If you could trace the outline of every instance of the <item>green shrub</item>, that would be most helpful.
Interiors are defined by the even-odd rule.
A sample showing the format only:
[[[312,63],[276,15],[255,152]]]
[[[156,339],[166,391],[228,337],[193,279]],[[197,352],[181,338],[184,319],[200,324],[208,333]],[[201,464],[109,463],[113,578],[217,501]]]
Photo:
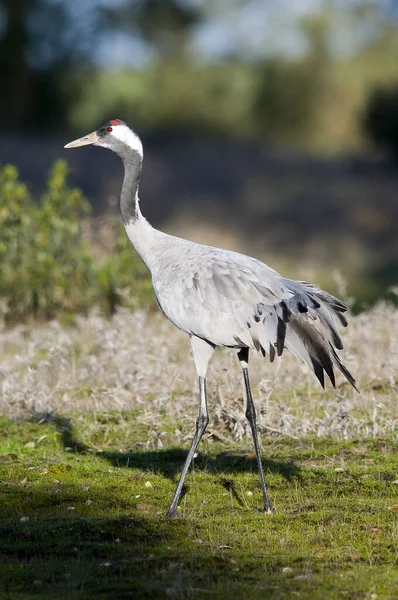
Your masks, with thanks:
[[[52,169],[45,193],[39,205],[32,201],[25,184],[20,181],[15,167],[8,165],[0,170],[0,298],[6,303],[8,316],[11,320],[30,315],[48,318],[63,312],[77,312],[86,310],[95,303],[108,312],[113,312],[118,304],[125,303],[136,305],[153,301],[149,293],[150,279],[143,264],[129,243],[126,234],[119,229],[115,236],[115,248],[103,264],[98,261],[88,240],[83,239],[82,230],[90,211],[90,205],[78,189],[68,187],[66,182],[67,168],[65,161],[57,161]],[[126,292],[129,287],[133,292],[131,300]]]
[[[118,304],[126,304],[133,308],[145,306],[152,308],[154,304],[154,297],[150,277],[146,267],[131,244],[121,223],[117,223],[114,234],[115,242],[113,251],[103,265],[99,268],[97,273],[98,277],[99,295],[107,311],[113,313]]]
[[[0,172],[0,297],[5,298],[10,312],[23,312],[27,306],[32,304],[32,295],[29,284],[30,271],[32,266],[33,247],[37,215],[37,210],[29,195],[27,188],[18,178],[18,173],[15,167],[7,165]]]
[[[90,205],[79,190],[68,188],[66,182],[67,169],[65,161],[58,161],[53,167],[41,205],[38,211],[37,228],[34,247],[35,252],[34,265],[30,279],[30,288],[35,295],[37,310],[48,315],[63,310],[78,310],[89,307],[94,297],[93,288],[95,281],[95,267],[91,250],[87,242],[81,239],[82,218],[90,212]]]

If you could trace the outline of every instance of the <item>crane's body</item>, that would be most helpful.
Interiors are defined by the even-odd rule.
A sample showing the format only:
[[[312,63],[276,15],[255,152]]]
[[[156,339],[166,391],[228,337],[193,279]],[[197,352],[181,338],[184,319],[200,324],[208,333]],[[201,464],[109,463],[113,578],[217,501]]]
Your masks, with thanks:
[[[173,324],[186,333],[200,337],[217,346],[239,347],[243,344],[238,338],[245,338],[247,347],[254,347],[249,331],[255,325],[254,316],[257,305],[267,299],[271,307],[282,300],[293,295],[284,285],[281,277],[259,261],[241,254],[195,243],[154,230],[149,224],[140,222],[126,227],[127,234],[151,273],[154,292],[160,307]],[[135,241],[141,236],[144,230],[151,249],[149,253],[139,248],[140,244]]]
[[[111,149],[122,158],[126,170],[121,195],[120,208],[127,235],[151,273],[154,292],[160,307],[173,324],[190,336],[193,355],[199,379],[199,413],[195,435],[167,516],[173,516],[177,508],[184,480],[194,453],[208,422],[206,394],[206,377],[208,364],[216,345],[237,349],[247,393],[247,416],[252,430],[264,496],[264,512],[273,512],[268,496],[260,456],[255,413],[248,376],[249,349],[256,350],[274,360],[275,354],[281,355],[285,346],[307,364],[313,370],[323,387],[325,371],[335,386],[333,366],[337,367],[355,388],[355,381],[340,360],[335,350],[343,347],[338,331],[338,324],[347,325],[345,317],[346,305],[336,298],[310,284],[287,279],[257,259],[238,253],[196,243],[161,232],[152,227],[142,215],[139,207],[138,186],[143,157],[142,144],[137,135],[122,121],[115,119],[106,123],[95,132],[66,145],[66,148],[92,144]]]

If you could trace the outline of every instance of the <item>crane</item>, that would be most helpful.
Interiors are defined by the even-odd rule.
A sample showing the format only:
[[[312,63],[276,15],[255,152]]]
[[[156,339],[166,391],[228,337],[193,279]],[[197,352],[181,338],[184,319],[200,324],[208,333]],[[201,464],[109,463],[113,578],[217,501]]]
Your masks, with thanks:
[[[217,346],[235,349],[241,366],[246,393],[246,414],[252,433],[264,502],[263,508],[265,515],[273,512],[263,471],[256,420],[256,413],[251,391],[248,368],[250,351],[254,350],[268,356],[271,362],[283,353],[285,347],[307,364],[324,388],[324,372],[335,387],[334,366],[338,369],[356,390],[355,380],[341,361],[336,351],[343,348],[337,325],[348,326],[344,313],[348,309],[343,302],[309,283],[285,278],[261,261],[242,254],[196,243],[162,232],[152,227],[141,213],[138,192],[143,159],[143,145],[137,134],[121,119],[111,119],[90,134],[66,144],[64,148],[74,148],[91,144],[109,149],[122,159],[124,166],[124,177],[120,199],[120,210],[127,236],[151,273],[154,292],[160,308],[174,325],[189,335],[193,357],[199,381],[199,410],[194,437],[191,444],[172,500],[166,516],[170,518],[175,515],[187,473],[200,441],[209,421],[206,388],[206,377],[209,362]]]

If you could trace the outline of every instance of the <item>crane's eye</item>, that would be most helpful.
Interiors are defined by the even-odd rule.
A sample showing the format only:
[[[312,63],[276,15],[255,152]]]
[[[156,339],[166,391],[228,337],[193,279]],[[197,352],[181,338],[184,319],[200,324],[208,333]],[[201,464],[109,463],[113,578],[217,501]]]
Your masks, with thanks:
[[[113,128],[109,126],[109,127],[106,128],[106,131],[109,133],[113,131]]]

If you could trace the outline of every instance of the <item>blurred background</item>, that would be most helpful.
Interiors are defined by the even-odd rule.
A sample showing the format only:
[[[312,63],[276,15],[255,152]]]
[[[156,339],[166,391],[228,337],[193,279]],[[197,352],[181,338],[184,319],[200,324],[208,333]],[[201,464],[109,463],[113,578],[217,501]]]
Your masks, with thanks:
[[[25,185],[17,218],[7,206],[7,185],[22,185],[14,171],[3,172],[0,196],[3,208],[0,258],[10,256],[11,238],[6,243],[4,231],[16,220],[25,231],[38,216],[24,223],[24,203],[41,199],[47,207],[70,207],[77,227],[83,230],[85,252],[101,263],[101,256],[121,252],[118,265],[107,263],[99,278],[112,306],[124,285],[121,272],[131,279],[132,265],[123,253],[128,250],[106,232],[116,219],[123,167],[117,157],[93,147],[71,152],[63,149],[63,144],[98,127],[105,120],[118,117],[128,122],[144,140],[145,156],[140,192],[142,211],[155,226],[184,237],[253,254],[292,277],[311,279],[333,291],[353,297],[355,311],[393,293],[398,279],[398,2],[392,0],[83,0],[0,0],[0,58],[2,126],[0,136],[0,162],[15,164]],[[92,206],[72,200],[66,187],[64,165],[59,162],[46,189],[51,164],[63,157],[70,164],[69,185],[81,187]],[[42,279],[51,262],[48,256],[37,275],[28,304],[41,307]],[[35,239],[26,242],[26,251],[31,257],[34,247],[49,241],[48,216],[45,232],[41,221]],[[65,239],[56,235],[58,245],[65,246]],[[90,270],[81,276],[86,280],[93,276]],[[68,264],[79,259],[67,257]]]

